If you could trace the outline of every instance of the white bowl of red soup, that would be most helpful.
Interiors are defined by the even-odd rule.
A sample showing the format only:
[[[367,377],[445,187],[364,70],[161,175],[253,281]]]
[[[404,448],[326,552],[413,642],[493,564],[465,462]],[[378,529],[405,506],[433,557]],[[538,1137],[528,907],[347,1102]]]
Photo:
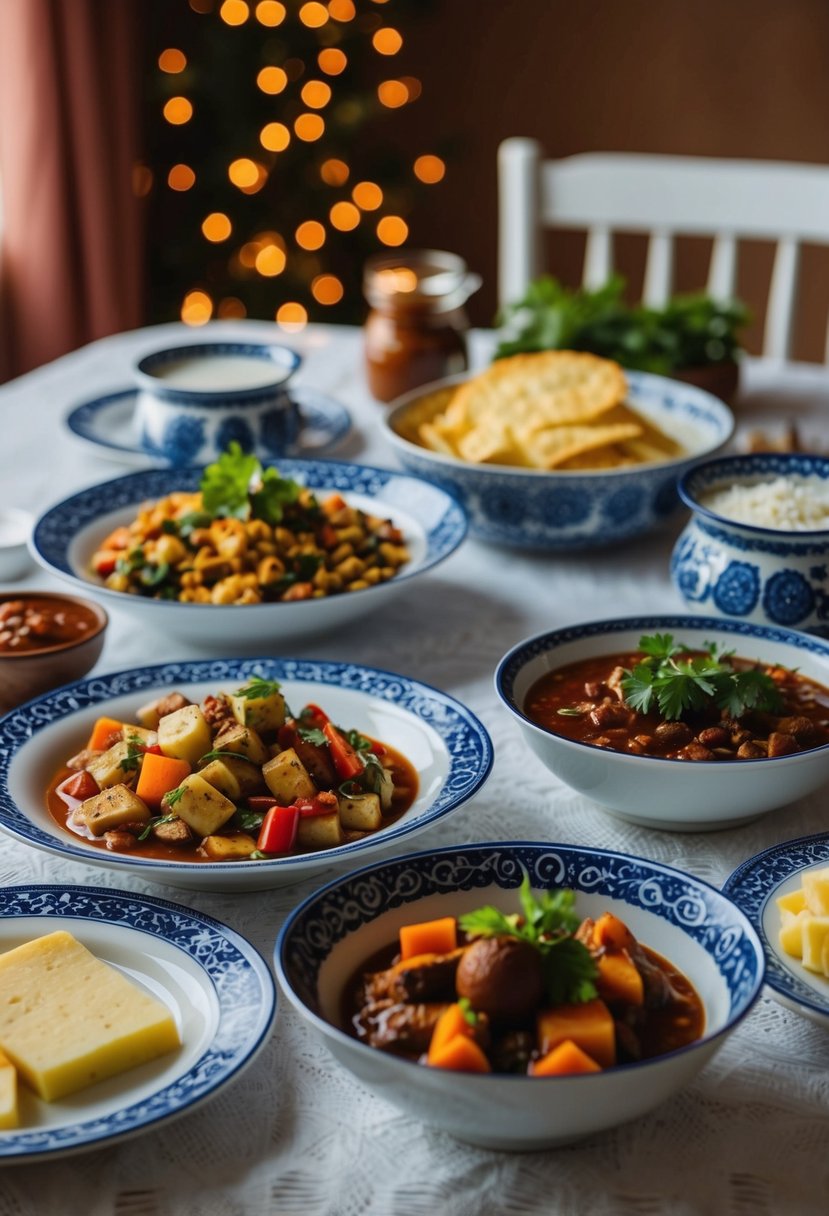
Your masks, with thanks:
[[[816,793],[829,777],[829,645],[819,638],[784,629],[691,616],[659,616],[598,621],[543,634],[520,643],[501,660],[494,680],[499,698],[518,723],[529,747],[557,778],[621,818],[644,826],[676,830],[712,830],[746,823],[764,813]]]
[[[460,846],[395,858],[341,877],[308,898],[285,922],[274,953],[277,972],[284,993],[337,1060],[371,1089],[409,1114],[462,1140],[488,1148],[530,1150],[565,1143],[636,1118],[676,1093],[705,1065],[758,998],[764,975],[762,947],[747,918],[719,892],[687,874],[638,857],[566,845],[511,842]]]
[[[0,723],[0,828],[30,844],[58,855],[177,886],[199,889],[264,889],[299,879],[331,865],[362,858],[437,821],[474,795],[487,778],[493,757],[489,738],[478,720],[456,700],[413,679],[351,664],[282,658],[174,663],[102,676],[35,701],[36,713],[7,715]]]

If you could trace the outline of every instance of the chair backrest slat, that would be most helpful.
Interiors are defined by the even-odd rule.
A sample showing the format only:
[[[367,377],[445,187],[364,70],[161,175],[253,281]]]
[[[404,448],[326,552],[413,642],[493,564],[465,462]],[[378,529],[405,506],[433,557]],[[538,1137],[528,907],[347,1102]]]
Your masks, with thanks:
[[[732,234],[719,234],[714,241],[709,268],[707,292],[716,299],[728,299],[734,295],[736,284],[737,260],[737,242]]]
[[[649,241],[642,295],[643,301],[646,305],[653,307],[662,307],[670,297],[673,280],[673,238],[667,230],[661,230],[653,233]]]
[[[613,237],[609,228],[596,226],[588,230],[583,269],[583,285],[588,288],[595,289],[603,285],[611,275],[613,267]]]
[[[784,238],[777,245],[769,292],[764,334],[764,354],[772,358],[783,360],[788,356],[789,352],[799,265],[799,244],[791,238]]]

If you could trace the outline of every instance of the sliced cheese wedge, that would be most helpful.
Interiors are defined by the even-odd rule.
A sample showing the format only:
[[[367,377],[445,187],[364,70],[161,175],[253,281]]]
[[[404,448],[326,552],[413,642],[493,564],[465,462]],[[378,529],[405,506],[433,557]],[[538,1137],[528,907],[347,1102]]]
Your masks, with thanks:
[[[0,1051],[0,1129],[11,1129],[19,1126],[17,1083],[17,1072],[13,1063]]]

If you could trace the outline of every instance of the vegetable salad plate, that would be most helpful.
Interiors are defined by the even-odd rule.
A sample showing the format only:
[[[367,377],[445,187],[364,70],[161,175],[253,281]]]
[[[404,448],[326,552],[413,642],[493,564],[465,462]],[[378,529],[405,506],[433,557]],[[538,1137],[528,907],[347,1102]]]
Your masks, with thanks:
[[[279,460],[278,471],[235,449],[207,468],[152,469],[130,474],[86,488],[48,509],[36,522],[31,551],[43,567],[86,594],[92,589],[114,608],[120,608],[148,628],[186,637],[189,642],[226,647],[229,637],[253,646],[340,628],[389,602],[415,579],[451,555],[466,536],[466,515],[452,496],[427,481],[389,470],[330,461]],[[363,522],[363,549],[354,549],[354,530],[338,524],[327,528],[326,505],[336,500]],[[135,538],[140,514],[149,505],[168,514],[148,544]],[[280,554],[274,541],[289,530],[288,521],[294,519],[297,544]],[[98,559],[120,533],[121,539],[107,570]],[[177,518],[170,515],[173,494],[186,502]],[[370,564],[381,567],[359,578],[344,571],[366,570]],[[159,557],[158,541],[179,555]],[[126,571],[126,579],[117,587],[110,576]],[[241,571],[232,567],[231,556],[243,562]],[[235,529],[240,547],[229,549]],[[261,561],[266,554],[277,557],[273,563]],[[312,493],[311,506],[299,501]],[[259,489],[250,489],[255,472]],[[213,569],[199,564],[210,557]]]
[[[182,1045],[178,1050],[49,1104],[20,1086],[20,1127],[0,1132],[0,1164],[28,1162],[99,1148],[153,1129],[201,1104],[239,1076],[266,1043],[275,1013],[275,987],[267,965],[252,946],[237,933],[208,916],[167,901],[93,886],[7,887],[0,892],[0,953],[61,929],[68,932],[99,959],[117,969],[140,989],[163,1003],[176,1020]]]
[[[781,914],[777,899],[795,892],[800,886],[804,872],[829,866],[829,835],[821,834],[784,842],[766,849],[739,865],[723,885],[723,892],[746,914],[762,940],[767,962],[766,981],[779,1003],[825,1026],[829,1026],[829,979],[805,968],[798,959],[785,952],[780,944]]]
[[[411,836],[443,819],[474,795],[486,781],[492,764],[492,746],[487,732],[475,716],[455,699],[421,682],[373,668],[338,662],[270,658],[170,663],[88,678],[40,697],[0,719],[0,830],[54,855],[178,887],[202,890],[255,890],[284,885],[334,865],[363,861],[389,846],[401,846]],[[130,851],[113,850],[104,839],[79,834],[54,815],[54,801],[47,791],[68,760],[88,745],[101,718],[120,723],[139,723],[139,709],[175,691],[195,705],[251,686],[252,682],[278,683],[281,696],[300,720],[302,707],[312,706],[315,716],[309,738],[323,735],[316,725],[321,706],[332,722],[353,731],[357,747],[377,740],[401,758],[409,789],[408,800],[374,830],[340,834],[338,843],[313,841],[290,852],[262,838],[263,823],[249,829],[263,839],[254,858],[244,854],[236,861],[211,852],[209,860],[180,849],[147,851],[132,840]],[[234,797],[243,830],[248,828],[247,816],[262,807],[237,789]],[[230,748],[231,764],[259,773],[238,751],[248,744],[240,739]],[[115,781],[132,785],[130,776],[101,777],[101,789],[109,795]],[[271,780],[260,788],[266,804],[291,798],[266,798],[275,788]],[[314,819],[324,807],[310,801],[302,816]],[[176,807],[159,803],[161,820]],[[206,754],[195,759],[206,776]],[[136,789],[141,795],[145,756]],[[262,740],[276,738],[263,730]]]
[[[74,407],[66,416],[65,423],[72,435],[99,455],[124,463],[143,466],[165,462],[163,456],[147,454],[140,441],[135,413],[138,388],[127,388],[83,401]],[[292,386],[291,395],[298,407],[300,418],[300,432],[284,455],[299,457],[322,455],[340,443],[352,429],[348,409],[337,401],[311,388]],[[275,452],[259,453],[265,458],[274,458]]]

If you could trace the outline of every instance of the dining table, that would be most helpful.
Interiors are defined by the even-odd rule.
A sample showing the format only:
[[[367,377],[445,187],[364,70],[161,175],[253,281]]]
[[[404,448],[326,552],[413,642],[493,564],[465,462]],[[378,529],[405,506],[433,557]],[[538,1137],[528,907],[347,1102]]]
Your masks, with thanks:
[[[695,1081],[650,1114],[593,1137],[544,1151],[509,1153],[476,1148],[420,1123],[362,1086],[336,1063],[280,992],[272,1035],[249,1068],[196,1109],[133,1138],[54,1159],[13,1164],[0,1169],[0,1216],[432,1216],[529,1216],[537,1214],[609,1216],[769,1216],[825,1216],[829,1208],[829,1036],[824,1026],[783,1005],[767,990]],[[529,751],[515,722],[496,697],[492,678],[499,659],[519,640],[558,627],[609,617],[684,610],[668,574],[671,549],[684,521],[681,512],[660,531],[605,549],[558,553],[492,547],[468,537],[449,559],[410,583],[390,605],[335,632],[259,648],[262,655],[352,661],[391,670],[440,688],[470,707],[491,734],[495,758],[490,778],[473,799],[408,841],[411,851],[493,839],[553,842],[616,850],[675,866],[719,888],[739,863],[771,845],[829,829],[826,790],[729,830],[693,833],[648,829],[623,820],[563,784]],[[36,515],[74,491],[129,471],[117,456],[69,433],[64,418],[77,403],[130,386],[133,360],[146,350],[197,337],[283,341],[303,356],[296,380],[346,405],[352,429],[328,454],[333,459],[394,468],[396,460],[382,430],[386,406],[371,398],[364,371],[362,331],[357,326],[311,325],[288,335],[264,321],[217,321],[195,332],[176,322],[103,338],[0,387],[0,507],[21,507]],[[0,881],[5,886],[84,884],[161,897],[214,917],[244,936],[272,967],[274,944],[288,912],[338,870],[260,892],[185,891],[66,859],[5,835],[0,840]],[[774,437],[794,422],[804,443],[825,445],[829,434],[829,369],[746,358],[742,365],[735,445],[757,428]],[[110,624],[96,673],[205,656],[203,646],[144,628],[109,602]],[[472,368],[487,365],[494,335],[475,330],[470,341]],[[15,588],[66,590],[58,579],[35,567]],[[233,657],[245,639],[227,636],[221,657]]]

